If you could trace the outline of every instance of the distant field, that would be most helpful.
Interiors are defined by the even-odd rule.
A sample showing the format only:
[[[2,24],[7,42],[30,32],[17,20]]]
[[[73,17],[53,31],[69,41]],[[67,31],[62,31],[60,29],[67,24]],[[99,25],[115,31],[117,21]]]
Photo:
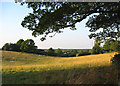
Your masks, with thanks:
[[[118,70],[116,69],[112,66],[111,65],[110,59],[114,56],[115,53],[109,53],[94,55],[83,56],[75,57],[52,57],[48,56],[31,54],[25,53],[15,52],[9,51],[0,51],[1,52],[2,52],[2,71],[3,83],[6,84],[47,84],[54,84],[59,83],[64,84],[62,83],[75,84],[110,84],[108,83],[116,84],[118,81],[117,76],[118,78]]]

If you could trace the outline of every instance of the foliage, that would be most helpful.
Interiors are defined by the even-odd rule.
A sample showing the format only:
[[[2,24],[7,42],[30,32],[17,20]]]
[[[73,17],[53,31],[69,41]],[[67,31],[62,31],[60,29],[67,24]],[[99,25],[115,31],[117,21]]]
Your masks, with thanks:
[[[62,50],[58,48],[58,49],[55,50],[56,55],[59,56],[63,56],[63,54]]]
[[[69,57],[82,56],[86,55],[95,54],[103,53],[105,50],[105,52],[108,51],[106,52],[115,51],[120,51],[119,48],[120,50],[120,41],[115,40],[111,39],[107,39],[105,42],[104,47],[103,45],[103,50],[101,46],[100,48],[100,43],[101,43],[100,39],[96,38],[95,41],[95,45],[91,51],[90,49],[90,51],[86,49],[87,50],[80,50],[79,53],[76,49],[72,50],[66,50],[62,51],[62,50],[58,48],[59,49],[53,50],[52,48],[48,49],[45,53],[45,51],[41,49],[37,49],[37,47],[32,39],[28,39],[24,41],[23,39],[18,40],[17,42],[13,44],[14,43],[6,43],[2,48],[2,50],[14,51],[23,52],[38,54],[43,55],[54,56],[65,57]]]
[[[109,37],[118,39],[116,38],[120,37],[119,32],[120,32],[119,29],[120,28],[119,23],[120,25],[119,19],[119,15],[120,13],[119,8],[120,2],[109,3],[99,2],[88,2],[84,3],[80,2],[43,2],[35,3],[37,2],[19,2],[23,5],[25,3],[27,4],[28,8],[32,8],[33,10],[33,12],[28,14],[24,19],[21,24],[24,27],[32,31],[32,35],[36,37],[36,36],[40,35],[44,35],[45,36],[41,38],[42,41],[45,40],[46,36],[51,33],[60,33],[62,32],[64,28],[70,27],[71,30],[76,30],[75,24],[79,22],[80,22],[88,17],[89,17],[88,22],[87,20],[86,26],[90,28],[90,30],[89,31],[93,33],[90,35],[89,36],[90,38],[95,37],[100,37],[100,39],[104,39]],[[96,33],[99,29],[103,29],[100,32]]]
[[[52,56],[56,56],[55,51],[54,49],[50,48],[46,51],[47,55]]]
[[[67,50],[62,53],[64,53],[64,57],[75,57],[77,53],[78,53],[76,49],[72,50]]]
[[[16,44],[10,43],[6,43],[2,48],[2,50],[13,51],[17,51],[18,50],[18,46]]]
[[[2,50],[9,50],[9,43],[6,43],[2,48]]]
[[[20,48],[22,44],[24,41],[25,40],[21,39],[17,41],[16,44],[18,48],[17,51],[21,51]]]
[[[112,39],[107,39],[105,42],[104,46],[103,47],[104,51],[110,52],[111,51],[120,51],[120,41]]]
[[[112,45],[114,40],[112,39],[108,39],[104,41],[106,42],[105,43],[103,47],[104,51],[108,51],[106,52],[112,51],[111,47],[110,46]]]
[[[95,41],[95,43],[91,51],[91,54],[98,54],[103,53],[103,49],[104,48],[100,47],[101,39],[100,38],[96,38]]]
[[[117,41],[117,40],[113,42],[111,46],[110,46],[112,50],[116,51],[120,51],[120,41]]]
[[[42,55],[46,55],[46,52],[44,50],[40,49],[35,49],[33,53]]]
[[[91,53],[94,54],[98,54],[103,53],[103,51],[102,47],[98,46],[100,45],[94,44],[96,45],[92,48]]]
[[[31,53],[43,55],[53,56],[64,57],[73,57],[83,55],[88,55],[88,53],[89,55],[88,50],[86,50],[83,52],[78,54],[78,51],[76,49],[72,50],[63,51],[60,49],[59,48],[55,50],[51,48],[49,48],[49,49],[45,51],[41,49],[37,49],[37,45],[36,47],[35,44],[33,40],[32,39],[28,39],[24,41],[25,40],[21,39],[19,40],[15,43],[14,44],[12,43],[6,43],[2,48],[2,50],[12,51],[23,52]]]
[[[21,45],[23,41],[24,43],[24,40],[22,39],[18,40],[16,43],[17,45]]]
[[[70,50],[67,50],[62,53],[64,53],[64,57],[69,57],[70,55]]]
[[[34,52],[35,49],[37,49],[37,45],[36,47],[35,44],[33,40],[32,39],[28,39],[23,42],[22,43],[20,49],[24,52]]]
[[[6,43],[2,48],[2,50],[12,51],[23,52],[33,53],[38,54],[43,54],[41,55],[45,54],[44,50],[39,49],[38,50],[36,45],[35,47],[35,44],[33,40],[32,39],[28,39],[24,41],[25,40],[21,39],[19,40],[15,43]]]
[[[90,55],[91,54],[89,50],[80,50],[77,55],[78,56]]]
[[[114,55],[114,56],[111,60],[113,65],[118,66],[116,67],[120,68],[120,54],[118,54]]]
[[[77,53],[78,53],[76,49],[72,50],[70,50],[70,52],[69,56],[71,57],[75,57]]]

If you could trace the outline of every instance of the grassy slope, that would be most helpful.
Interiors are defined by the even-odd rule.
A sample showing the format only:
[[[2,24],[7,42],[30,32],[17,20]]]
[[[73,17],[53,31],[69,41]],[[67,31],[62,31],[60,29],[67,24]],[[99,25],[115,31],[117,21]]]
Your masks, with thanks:
[[[63,58],[65,57],[55,57],[43,56],[39,55],[22,53],[16,52],[7,51],[3,51],[2,53],[3,57],[2,61],[3,83],[15,83],[17,84],[30,83],[34,84],[39,83],[45,84],[45,83],[49,84],[58,83],[68,83],[87,84],[91,84],[91,83],[95,84],[104,83],[104,84],[109,83],[117,83],[117,75],[118,71],[114,68],[110,66],[110,61],[111,57],[113,57],[115,53],[109,53],[96,55],[92,55],[75,57]],[[73,70],[75,67],[75,71]]]

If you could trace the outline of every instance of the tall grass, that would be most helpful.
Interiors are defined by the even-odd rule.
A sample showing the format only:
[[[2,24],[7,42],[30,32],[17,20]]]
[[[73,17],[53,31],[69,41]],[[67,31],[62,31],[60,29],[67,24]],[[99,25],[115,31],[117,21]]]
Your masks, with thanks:
[[[94,83],[92,84],[100,83],[104,84],[109,83],[113,83],[113,84],[117,83],[117,76],[118,70],[111,66],[110,58],[111,59],[114,55],[116,53],[109,53],[94,55],[83,56],[75,57],[53,57],[41,55],[30,54],[17,52],[7,51],[2,51],[2,67],[3,83],[6,84],[31,84],[52,84],[65,83],[74,84],[72,83],[79,84],[87,84]]]

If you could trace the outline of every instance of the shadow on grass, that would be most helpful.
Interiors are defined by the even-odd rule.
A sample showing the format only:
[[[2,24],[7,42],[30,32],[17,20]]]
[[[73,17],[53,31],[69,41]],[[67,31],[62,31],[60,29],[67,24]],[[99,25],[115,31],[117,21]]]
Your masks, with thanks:
[[[115,67],[111,66],[107,66],[109,67],[100,67],[84,68],[77,68],[71,69],[57,70],[43,71],[39,71],[23,72],[15,72],[15,71],[8,73],[3,73],[2,76],[2,83],[5,84],[117,84],[118,82],[118,71]]]

